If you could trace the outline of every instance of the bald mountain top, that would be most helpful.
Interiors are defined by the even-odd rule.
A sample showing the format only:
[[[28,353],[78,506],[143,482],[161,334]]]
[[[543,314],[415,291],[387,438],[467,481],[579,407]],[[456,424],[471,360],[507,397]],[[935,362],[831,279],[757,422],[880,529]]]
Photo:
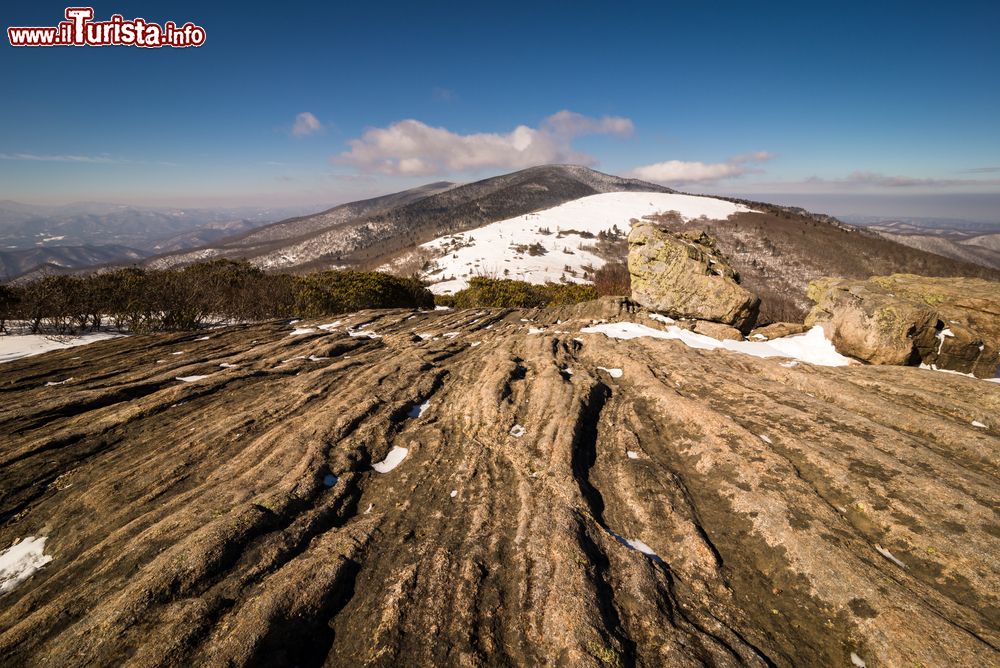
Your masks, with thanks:
[[[662,186],[600,173],[585,167],[570,165],[548,165],[524,170],[467,184],[436,183],[386,196],[340,206],[319,214],[284,221],[222,243],[194,251],[163,256],[150,261],[156,267],[171,266],[215,257],[246,258],[265,268],[324,268],[336,265],[365,265],[386,257],[400,250],[444,234],[471,229],[495,221],[547,208],[588,195],[606,192],[633,191],[671,192]]]

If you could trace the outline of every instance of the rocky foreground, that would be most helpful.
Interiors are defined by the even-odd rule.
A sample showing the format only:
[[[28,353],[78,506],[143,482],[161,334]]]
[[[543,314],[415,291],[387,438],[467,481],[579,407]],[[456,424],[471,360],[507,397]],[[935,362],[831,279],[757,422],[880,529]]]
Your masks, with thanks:
[[[644,313],[608,302],[546,311],[361,311],[324,330],[321,322],[237,327],[196,334],[129,337],[4,364],[0,369],[0,546],[42,536],[49,562],[0,597],[0,665],[576,665],[985,666],[1000,663],[1000,523],[997,519],[1000,385],[949,373],[893,366],[824,367],[686,347],[682,342],[644,338],[622,341],[579,331],[593,318],[650,320]]]

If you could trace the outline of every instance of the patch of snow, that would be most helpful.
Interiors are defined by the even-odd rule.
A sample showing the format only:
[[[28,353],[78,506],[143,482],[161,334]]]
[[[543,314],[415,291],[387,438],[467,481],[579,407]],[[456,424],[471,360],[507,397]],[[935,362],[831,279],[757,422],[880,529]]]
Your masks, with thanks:
[[[337,321],[330,323],[318,326],[319,329],[325,331],[329,331],[334,329],[341,325],[341,320],[337,320]]]
[[[315,362],[324,360],[329,359],[329,358],[325,356],[321,356],[311,355],[307,358],[311,361]]]
[[[989,427],[985,424],[981,422],[974,420],[971,423],[971,425],[977,428],[985,429]]]
[[[897,565],[902,568],[906,568],[905,564],[895,557],[889,550],[884,548],[880,545],[876,543],[875,548],[880,554],[888,559]]]
[[[195,339],[197,341],[203,341],[208,340],[212,337],[210,336],[205,336]]]
[[[936,334],[936,337],[939,341],[938,349],[937,350],[937,354],[940,354],[944,344],[945,337],[954,337],[954,334],[950,328],[945,328]]]
[[[614,192],[583,197],[546,210],[492,223],[466,232],[442,236],[419,247],[437,255],[432,261],[432,274],[425,274],[425,278],[450,277],[429,287],[436,294],[451,294],[465,287],[472,275],[506,269],[503,276],[535,283],[568,281],[583,282],[584,267],[601,268],[606,261],[585,248],[595,242],[576,233],[582,232],[594,235],[617,228],[624,234],[628,233],[631,220],[676,210],[686,221],[704,216],[710,219],[725,219],[734,213],[751,210],[743,206],[714,198],[666,193]],[[546,251],[542,256],[517,251],[514,246],[528,246],[539,243]]]
[[[46,382],[44,386],[47,387],[58,386],[73,381],[75,378],[71,377],[61,381],[52,381]]]
[[[436,311],[445,311],[452,310],[452,308],[447,306],[437,305],[436,305],[434,309]]]
[[[123,335],[103,332],[97,332],[78,336],[55,336],[27,334],[23,335],[0,335],[0,363],[7,362],[52,351],[94,343],[98,341],[117,338]]]
[[[311,327],[301,327],[303,328],[298,328],[291,332],[288,336],[298,336],[308,334],[315,332],[315,329]]]
[[[623,370],[619,368],[613,368],[597,367],[598,370],[602,370],[606,372],[613,378],[617,379],[623,377]]]
[[[0,595],[11,591],[28,579],[41,568],[52,560],[52,556],[44,554],[44,547],[47,537],[39,537],[29,536],[13,544],[10,548],[0,552]]]
[[[778,365],[783,367],[790,368],[797,366],[800,363],[796,360],[788,360],[790,361],[783,362]]]
[[[770,444],[774,443],[772,441],[767,435],[762,434],[758,436],[760,437],[759,438],[766,443]]]
[[[373,508],[373,503],[370,503],[369,505],[363,513],[364,515],[370,514],[370,513]]]
[[[393,470],[404,460],[408,453],[408,448],[394,446],[387,455],[385,459],[372,465],[372,468],[379,473],[384,474]]]
[[[421,417],[424,412],[429,408],[430,404],[429,400],[425,400],[420,404],[412,406],[407,415],[408,417],[413,418],[417,418]]]
[[[571,368],[567,367],[561,370],[565,374],[569,375],[573,375],[573,371]]]
[[[519,424],[515,424],[510,431],[510,435],[516,438],[521,438],[526,432],[525,427]]]
[[[229,369],[234,368],[238,368],[238,365],[229,363],[222,363],[218,365],[220,368]]]
[[[540,334],[544,332],[544,328],[540,328],[530,327],[528,330],[528,334],[531,335]]]
[[[381,336],[373,332],[368,331],[364,331],[359,329],[360,330],[348,330],[349,336],[354,337],[363,337],[373,339],[381,338]]]
[[[851,652],[850,657],[852,664],[858,668],[866,668],[866,662],[859,656],[855,652]]]
[[[481,345],[482,342],[480,341],[474,341],[476,342],[471,342],[470,346],[472,347],[476,347],[480,345]]]
[[[170,353],[171,355],[178,356],[184,354],[185,354],[186,351],[178,351]]]
[[[626,453],[628,458],[631,459],[636,460],[634,459],[639,459],[639,453],[635,451],[627,451]]]
[[[192,376],[176,377],[175,379],[183,382],[190,383],[200,381],[210,376],[207,375],[190,375]]]
[[[707,350],[722,349],[762,358],[777,357],[787,357],[819,366],[847,366],[851,360],[838,353],[825,335],[821,326],[816,326],[803,334],[783,337],[764,342],[720,340],[673,326],[660,330],[630,322],[617,322],[597,325],[583,328],[582,333],[602,333],[611,338],[627,340],[642,337],[646,337],[680,341],[691,348]]]
[[[656,313],[650,313],[649,315],[650,319],[670,325],[676,322],[673,318]]]
[[[419,339],[423,340],[427,340],[433,338],[434,335],[431,333],[417,333],[416,335]]]
[[[450,497],[453,498],[454,498],[457,496],[458,492],[458,490],[452,490],[450,493]]]
[[[445,338],[452,339],[458,336],[459,336],[459,332],[455,331],[457,332],[450,332],[442,334],[442,337]]]

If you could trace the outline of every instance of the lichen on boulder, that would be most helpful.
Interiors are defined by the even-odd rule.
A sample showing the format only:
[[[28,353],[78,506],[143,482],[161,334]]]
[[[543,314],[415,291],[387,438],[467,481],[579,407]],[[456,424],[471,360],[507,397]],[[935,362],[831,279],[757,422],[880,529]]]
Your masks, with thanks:
[[[1000,284],[979,279],[959,278],[934,278],[905,274],[897,274],[861,280],[825,278],[810,283],[808,295],[816,304],[806,319],[806,325],[821,324],[840,353],[876,364],[903,365],[923,364],[983,377],[993,377],[1000,362]]]
[[[745,333],[752,329],[758,313],[760,301],[758,297],[739,285],[739,275],[715,247],[714,240],[703,232],[672,233],[650,223],[640,222],[633,224],[628,240],[629,244],[628,267],[631,275],[632,299],[647,308],[676,317],[711,321],[733,326]]]

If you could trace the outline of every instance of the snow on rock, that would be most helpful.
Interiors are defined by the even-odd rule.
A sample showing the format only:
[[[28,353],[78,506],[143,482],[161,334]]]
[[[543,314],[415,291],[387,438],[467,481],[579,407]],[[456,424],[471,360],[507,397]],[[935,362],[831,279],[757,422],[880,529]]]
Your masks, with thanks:
[[[649,314],[650,319],[664,323],[670,325],[676,322],[673,318],[656,313]]]
[[[851,652],[850,657],[852,664],[858,668],[866,668],[866,663],[859,655],[854,652]]]
[[[298,336],[308,334],[315,332],[315,329],[311,327],[301,327],[303,328],[298,328],[291,332],[288,336]]]
[[[543,333],[546,330],[543,328],[539,328],[531,327],[527,330],[529,335],[534,335]]]
[[[988,426],[980,421],[974,420],[971,423],[971,425],[977,428],[984,429],[988,428]]]
[[[192,375],[190,376],[176,377],[176,380],[188,383],[196,382],[204,379],[210,376],[207,375]]]
[[[413,418],[418,418],[422,416],[424,412],[428,409],[430,405],[429,401],[426,400],[421,403],[413,406],[407,414],[408,417]]]
[[[516,438],[522,437],[526,432],[525,427],[519,424],[515,424],[510,431],[510,435]]]
[[[595,243],[595,239],[579,236],[580,232],[596,235],[616,227],[623,235],[628,233],[632,219],[676,210],[685,220],[700,218],[725,219],[735,213],[751,210],[744,206],[713,198],[668,193],[614,192],[583,197],[549,209],[500,221],[462,233],[444,236],[423,244],[420,248],[434,253],[432,273],[425,274],[425,278],[438,281],[429,288],[436,294],[451,294],[467,286],[469,277],[482,274],[494,274],[535,283],[566,281],[582,282],[584,266],[599,268],[606,262],[585,248]],[[518,248],[540,244],[546,253],[533,255]],[[576,276],[566,272],[567,265],[575,272]]]
[[[14,589],[28,579],[37,571],[52,560],[52,556],[44,554],[44,548],[47,537],[40,537],[28,536],[0,553],[0,594],[4,594]]]
[[[772,441],[767,435],[762,434],[758,436],[762,441],[766,443],[770,444],[774,443]]]
[[[875,548],[880,554],[888,559],[897,565],[902,568],[906,568],[905,564],[898,559],[887,549],[876,543]]]
[[[44,386],[47,387],[58,386],[72,381],[75,379],[71,377],[61,381],[50,381],[46,382]]]
[[[372,468],[379,473],[384,474],[393,470],[404,460],[408,453],[408,448],[394,446],[390,451],[384,460],[373,464]]]
[[[238,365],[229,363],[223,363],[219,364],[220,369],[221,368],[227,369],[238,368]]]
[[[848,366],[850,359],[837,353],[832,343],[826,337],[821,327],[817,325],[804,334],[773,339],[766,342],[721,340],[669,325],[666,330],[655,329],[644,325],[628,322],[602,324],[583,328],[582,333],[602,333],[611,338],[627,340],[642,337],[647,337],[679,341],[692,348],[708,350],[724,349],[761,358],[778,357],[786,357],[820,366]]]
[[[84,345],[107,339],[117,338],[123,335],[104,332],[99,332],[78,336],[21,335],[0,335],[0,363],[6,362],[51,351]]]
[[[337,321],[323,325],[319,325],[318,329],[325,331],[329,331],[336,328],[341,325],[341,321],[337,319]]]
[[[621,378],[623,375],[623,370],[619,368],[613,368],[597,367],[598,370],[602,370],[609,374],[614,379]]]
[[[365,337],[370,339],[374,339],[381,338],[381,335],[377,334],[374,332],[362,330],[358,329],[359,330],[348,330],[349,336],[354,337]]]
[[[452,490],[450,493],[450,497],[453,498],[454,498],[457,496],[458,492],[457,490]]]
[[[635,451],[627,451],[626,453],[628,458],[631,459],[636,460],[634,459],[639,459],[639,453]]]

